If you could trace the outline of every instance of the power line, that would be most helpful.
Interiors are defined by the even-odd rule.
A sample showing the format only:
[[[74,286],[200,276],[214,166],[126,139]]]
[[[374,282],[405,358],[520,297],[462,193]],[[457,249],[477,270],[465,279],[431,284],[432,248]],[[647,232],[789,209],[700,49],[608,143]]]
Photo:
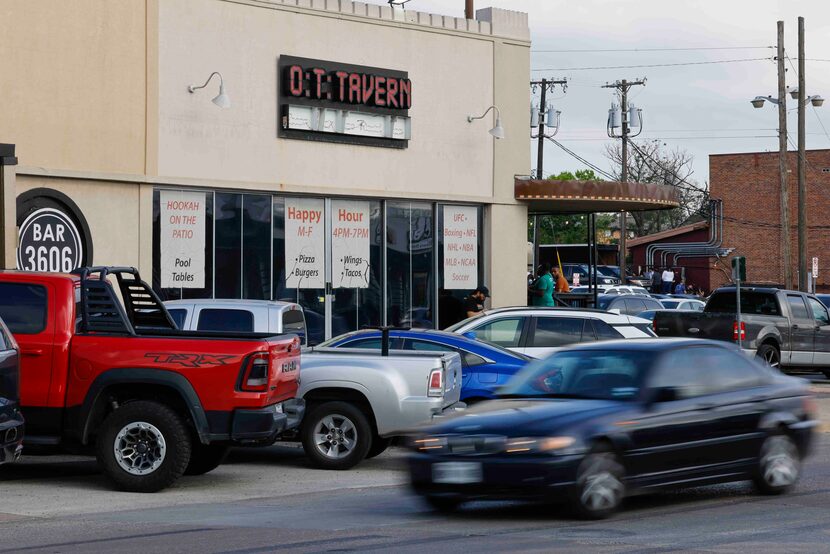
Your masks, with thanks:
[[[739,136],[686,136],[658,137],[651,136],[649,137],[642,137],[652,140],[691,140],[704,139],[708,140],[713,139],[745,139],[768,138],[776,138],[778,135],[741,135]],[[574,138],[560,138],[560,140],[567,141],[604,141],[608,138],[593,137],[589,138],[585,137],[576,137]]]
[[[569,149],[558,141],[550,137],[545,137],[549,140],[556,145],[561,149],[588,167],[592,169],[603,176],[611,180],[616,180],[615,176],[593,164]]]
[[[830,135],[825,127],[823,122],[818,112],[815,108],[815,106],[812,106],[812,110],[816,117],[823,131],[825,136],[827,137],[828,141],[830,141]]]
[[[749,58],[722,60],[718,60],[691,62],[666,63],[660,64],[621,65],[615,66],[572,67],[556,68],[546,68],[532,69],[533,72],[550,71],[574,71],[597,70],[620,69],[650,68],[700,65],[732,63],[758,61],[772,61],[771,57],[765,57],[761,58]]]
[[[599,53],[606,52],[651,52],[674,51],[696,51],[719,50],[737,50],[760,49],[765,49],[776,48],[773,46],[733,46],[731,47],[696,47],[674,48],[643,48],[621,49],[549,49],[531,50],[532,53],[588,53],[595,52]]]

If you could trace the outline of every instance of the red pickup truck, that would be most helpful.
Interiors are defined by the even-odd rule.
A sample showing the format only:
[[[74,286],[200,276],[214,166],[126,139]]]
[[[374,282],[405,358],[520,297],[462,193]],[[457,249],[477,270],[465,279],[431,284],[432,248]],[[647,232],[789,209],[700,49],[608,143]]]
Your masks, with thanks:
[[[294,335],[279,336],[179,331],[155,292],[140,277],[134,268],[98,268],[84,268],[70,274],[0,272],[0,313],[19,344],[21,357],[20,406],[26,421],[25,449],[37,452],[94,452],[106,475],[123,491],[154,492],[169,486],[183,474],[202,474],[219,466],[231,444],[269,444],[284,431],[298,426],[304,410],[303,400],[297,400],[301,341]]]

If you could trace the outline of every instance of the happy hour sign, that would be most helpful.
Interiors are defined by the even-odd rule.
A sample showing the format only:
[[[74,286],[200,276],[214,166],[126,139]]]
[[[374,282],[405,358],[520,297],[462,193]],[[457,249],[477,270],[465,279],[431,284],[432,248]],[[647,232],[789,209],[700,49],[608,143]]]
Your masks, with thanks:
[[[325,252],[325,242],[324,199],[286,198],[285,203],[285,246],[286,288],[313,289],[325,288],[324,260]]]

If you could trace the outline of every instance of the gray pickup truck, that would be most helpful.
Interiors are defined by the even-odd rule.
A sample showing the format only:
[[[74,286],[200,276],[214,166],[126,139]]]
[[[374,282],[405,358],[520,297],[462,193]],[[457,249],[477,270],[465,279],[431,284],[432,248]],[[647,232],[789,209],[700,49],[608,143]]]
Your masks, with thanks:
[[[460,357],[457,353],[392,351],[385,355],[379,350],[312,348],[304,346],[301,357],[299,398],[306,399],[306,409],[299,435],[306,453],[316,466],[326,469],[348,469],[366,458],[377,456],[387,448],[393,438],[419,425],[447,415],[466,406],[460,399],[462,372]],[[305,339],[306,327],[302,308],[296,303],[259,300],[196,299],[165,302],[171,316],[181,329],[240,332],[294,333]]]
[[[740,332],[745,353],[756,355],[775,367],[783,369],[804,368],[814,368],[830,377],[830,317],[826,308],[815,296],[796,291],[754,287],[741,287],[741,326],[737,323],[736,290],[734,286],[717,289],[708,301],[703,312],[660,311],[656,313],[653,324],[655,332],[660,336],[673,337],[694,337],[718,340],[737,343]]]

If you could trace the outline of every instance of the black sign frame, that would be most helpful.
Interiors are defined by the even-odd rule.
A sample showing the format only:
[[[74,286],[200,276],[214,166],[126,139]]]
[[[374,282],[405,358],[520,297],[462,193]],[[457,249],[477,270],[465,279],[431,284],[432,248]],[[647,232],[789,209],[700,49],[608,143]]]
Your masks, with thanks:
[[[342,102],[333,99],[296,96],[287,93],[287,72],[290,67],[298,65],[307,71],[322,70],[327,75],[339,72],[355,73],[385,78],[409,80],[408,72],[396,70],[291,56],[281,55],[277,62],[277,111],[278,115],[277,136],[281,138],[400,149],[407,149],[409,140],[349,135],[336,133],[312,131],[287,128],[288,106],[293,105],[364,112],[381,115],[388,115],[410,117],[408,109]],[[331,85],[327,82],[323,84],[325,94]],[[411,106],[411,92],[409,96]]]

